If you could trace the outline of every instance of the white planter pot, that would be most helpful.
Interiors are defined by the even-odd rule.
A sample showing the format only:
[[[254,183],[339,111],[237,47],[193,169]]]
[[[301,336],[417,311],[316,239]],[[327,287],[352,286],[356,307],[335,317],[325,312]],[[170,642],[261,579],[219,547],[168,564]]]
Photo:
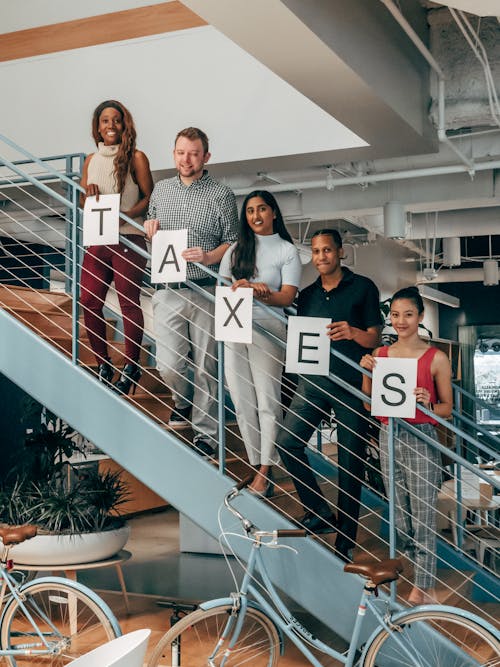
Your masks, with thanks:
[[[38,535],[20,544],[13,546],[9,553],[9,558],[13,559],[14,563],[30,565],[65,565],[85,563],[99,561],[111,557],[124,547],[130,534],[130,527],[126,524],[117,529],[93,533],[88,533],[69,535]]]

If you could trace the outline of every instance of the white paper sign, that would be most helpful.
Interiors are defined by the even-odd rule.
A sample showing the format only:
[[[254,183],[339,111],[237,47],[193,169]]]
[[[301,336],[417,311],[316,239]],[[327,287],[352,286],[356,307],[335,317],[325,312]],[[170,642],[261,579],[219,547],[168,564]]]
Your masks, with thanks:
[[[115,245],[119,243],[119,216],[120,194],[99,195],[99,201],[94,197],[87,197],[85,201],[83,215],[83,246],[100,245]]]
[[[291,316],[288,320],[288,328],[286,358],[286,372],[311,375],[328,375],[330,359],[330,340],[327,335],[327,326],[331,323],[331,319],[311,317]]]
[[[373,371],[371,414],[376,416],[410,418],[415,418],[416,410],[416,399],[414,391],[417,385],[417,359],[389,358],[379,358]]]
[[[151,279],[152,283],[182,282],[186,280],[186,260],[183,259],[182,253],[187,247],[187,241],[188,229],[170,231],[168,230],[160,230],[152,237],[151,252]]]
[[[233,291],[230,287],[222,286],[217,286],[215,292],[215,339],[219,341],[245,343],[249,344],[252,343],[252,322],[253,288],[239,288]]]

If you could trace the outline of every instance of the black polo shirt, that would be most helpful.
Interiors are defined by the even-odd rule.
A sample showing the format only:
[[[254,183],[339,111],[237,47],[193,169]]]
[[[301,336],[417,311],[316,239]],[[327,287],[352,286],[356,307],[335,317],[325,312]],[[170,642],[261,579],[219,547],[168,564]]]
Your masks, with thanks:
[[[297,315],[328,318],[334,321],[346,321],[352,326],[365,330],[370,327],[382,325],[382,321],[379,304],[379,291],[373,281],[366,277],[354,273],[346,267],[342,267],[343,276],[337,287],[328,291],[323,288],[320,277],[312,284],[301,291],[298,298]],[[332,354],[330,361],[330,372],[356,386],[361,386],[362,374]],[[332,347],[357,363],[368,350],[353,340],[331,341]]]

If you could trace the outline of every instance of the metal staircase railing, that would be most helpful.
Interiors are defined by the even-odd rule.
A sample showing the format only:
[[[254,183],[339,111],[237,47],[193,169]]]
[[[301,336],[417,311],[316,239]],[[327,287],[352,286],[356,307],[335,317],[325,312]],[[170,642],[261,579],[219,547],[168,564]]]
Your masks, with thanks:
[[[133,401],[125,401],[96,384],[89,373],[81,369],[81,358],[89,352],[88,344],[80,337],[79,276],[83,251],[80,241],[80,213],[78,208],[79,186],[74,180],[78,175],[73,166],[63,173],[50,166],[50,158],[39,160],[5,138],[0,136],[0,140],[23,155],[22,161],[0,160],[3,167],[0,173],[0,195],[14,207],[14,191],[22,194],[21,200],[32,200],[34,210],[45,203],[39,198],[44,195],[49,203],[49,215],[58,217],[42,220],[41,216],[24,204],[26,216],[45,224],[45,229],[35,231],[30,223],[21,223],[21,227],[43,245],[49,232],[52,239],[48,248],[59,257],[59,261],[53,263],[53,268],[61,271],[65,278],[65,285],[72,297],[71,365],[78,369],[78,384],[87,397],[93,392],[109,411],[110,419],[123,420],[123,412],[127,413],[126,422],[131,432],[137,434],[132,415],[139,419],[129,404]],[[438,418],[440,423],[452,433],[455,440],[455,450],[451,451],[439,442],[429,439],[429,444],[454,462],[456,469],[456,498],[451,500],[456,518],[456,538],[454,546],[441,545],[439,558],[451,561],[449,566],[458,571],[466,566],[488,577],[478,585],[489,599],[498,599],[498,581],[492,567],[487,570],[467,555],[464,560],[455,563],[451,552],[462,553],[476,535],[470,527],[464,528],[465,509],[461,479],[463,469],[498,490],[500,482],[462,456],[464,444],[480,452],[485,459],[499,459],[500,441],[455,407],[453,424]],[[90,428],[68,403],[63,407],[66,414],[65,419],[91,439],[99,440],[99,445],[136,474],[161,494],[165,493],[163,483],[134,456],[129,461],[131,447],[124,458],[118,446],[108,445],[116,440],[107,424],[99,423],[105,435],[96,428]],[[218,472],[224,474],[235,459],[242,465],[245,458],[240,449],[227,442],[228,433],[233,441],[238,436],[226,428],[223,344],[218,345],[218,399],[219,403],[218,456]],[[311,461],[326,491],[330,496],[336,493],[335,466],[326,461],[327,454],[318,450],[316,437],[309,444]],[[179,431],[176,438],[153,423],[146,428],[155,444],[153,448],[160,460],[166,461],[165,452],[159,452],[160,442],[176,443],[171,452],[178,451],[180,442],[192,446],[188,437]],[[385,504],[378,489],[363,493],[362,512],[367,516],[373,516],[374,507]],[[393,507],[393,489],[390,489],[388,522],[389,550],[392,555],[396,549]],[[268,525],[274,526],[276,515],[269,507],[254,502],[254,512]],[[170,490],[168,499],[189,514],[181,491]],[[215,535],[218,530],[202,511],[203,518],[195,511],[191,516]],[[331,376],[331,380],[359,398],[367,398],[338,378]],[[291,499],[293,495],[289,485],[278,478],[277,484],[283,497]],[[5,217],[14,222],[17,217],[4,206],[0,210],[0,228]],[[197,470],[199,462],[196,457],[183,460],[183,464]],[[286,505],[281,505],[282,513],[291,520],[295,512]],[[308,554],[318,559],[319,539],[314,547],[308,546]],[[156,404],[170,410],[172,404],[166,399],[159,398]],[[379,538],[379,530],[367,527],[366,531],[372,539]],[[144,389],[148,401],[156,400],[156,391]],[[479,432],[488,440],[488,444],[478,441],[471,433]],[[142,288],[146,300],[152,292],[147,281]],[[456,407],[461,403],[461,388],[456,386]],[[39,389],[41,402],[47,402],[46,390]],[[25,170],[27,163],[35,164],[39,171]],[[193,452],[187,447],[181,447],[186,457]],[[119,341],[111,341],[111,345],[119,352]],[[61,363],[65,377],[69,378],[67,366]],[[118,339],[122,333],[117,327],[113,335]],[[87,398],[97,410],[96,399]],[[325,414],[325,422],[330,425],[331,417]],[[192,284],[191,289],[201,291],[197,285]],[[151,357],[151,351],[145,348],[145,355]],[[201,266],[208,274],[218,275]],[[266,335],[266,331],[256,324],[258,329]],[[27,296],[25,307],[31,307]],[[401,428],[412,428],[398,422]],[[180,460],[182,456],[175,453],[174,457]],[[339,355],[345,361],[353,365],[351,361]],[[281,317],[269,311],[272,317]],[[205,509],[214,507],[210,502]],[[20,283],[30,284],[21,278]],[[123,236],[124,244],[130,243]],[[145,368],[144,374],[152,373]],[[382,516],[382,525],[387,520]],[[154,417],[153,408],[149,413]],[[137,227],[133,220],[128,221]],[[443,515],[443,521],[449,518]],[[57,411],[52,404],[51,409]]]

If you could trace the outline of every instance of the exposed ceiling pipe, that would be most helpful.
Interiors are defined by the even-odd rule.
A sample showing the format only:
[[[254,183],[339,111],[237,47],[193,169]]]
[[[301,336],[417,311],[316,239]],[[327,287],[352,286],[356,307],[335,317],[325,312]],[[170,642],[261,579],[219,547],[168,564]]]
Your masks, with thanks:
[[[316,189],[324,189],[324,188],[332,190],[336,187],[348,185],[359,185],[380,182],[459,173],[470,173],[469,165],[455,165],[395,171],[375,174],[361,175],[343,178],[328,178],[328,188],[327,187],[327,179],[292,182],[266,186],[266,189],[272,192],[283,192]],[[474,164],[474,171],[478,171],[500,169],[500,160],[483,162]],[[234,189],[235,195],[246,195],[250,188],[238,188]]]
[[[433,284],[438,283],[473,282],[483,282],[484,274],[483,268],[473,268],[439,269],[436,273],[435,277],[430,281],[426,280],[425,276],[422,272],[417,275],[417,282]]]
[[[380,0],[403,29],[407,35],[435,72],[438,78],[438,139],[452,150],[467,167],[468,172],[473,175],[475,171],[475,166],[473,161],[468,158],[451,142],[446,133],[445,122],[445,76],[441,68],[419,36],[402,14],[399,9],[392,0]]]

